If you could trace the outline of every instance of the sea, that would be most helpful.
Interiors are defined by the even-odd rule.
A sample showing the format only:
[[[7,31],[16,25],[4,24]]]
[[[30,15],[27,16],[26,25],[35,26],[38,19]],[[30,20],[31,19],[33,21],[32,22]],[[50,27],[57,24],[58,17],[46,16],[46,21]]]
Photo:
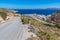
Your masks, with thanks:
[[[60,10],[60,9],[52,9],[54,8],[50,9],[14,9],[15,11],[19,11],[16,13],[21,14],[34,14],[45,15],[49,15],[54,13],[58,11],[59,10]]]

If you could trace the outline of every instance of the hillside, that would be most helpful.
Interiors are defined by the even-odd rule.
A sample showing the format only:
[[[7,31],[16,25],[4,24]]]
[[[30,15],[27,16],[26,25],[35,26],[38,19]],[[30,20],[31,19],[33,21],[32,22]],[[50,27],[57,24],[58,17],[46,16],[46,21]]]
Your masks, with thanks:
[[[18,23],[23,23],[25,25],[27,24],[29,27],[27,29],[29,29],[29,30],[25,30],[26,27],[24,27],[24,29],[21,29],[25,31],[24,33],[26,33],[26,31],[31,32],[37,35],[37,38],[36,38],[37,40],[60,40],[60,25],[59,24],[60,24],[60,11],[58,11],[52,14],[51,14],[51,16],[48,17],[48,16],[47,17],[45,16],[44,15],[42,16],[42,15],[37,15],[37,14],[23,14],[21,15],[21,18],[14,18],[14,16],[19,16],[20,17],[20,14],[16,14],[16,12],[14,10],[10,10],[10,9],[4,9],[4,8],[0,8],[0,23],[5,22],[6,20],[13,19],[14,18],[15,21],[15,23],[17,19],[18,19],[18,21],[17,21]],[[31,38],[26,40],[33,40]],[[32,36],[32,38],[34,38],[34,40],[35,40],[35,37]],[[15,24],[14,21],[12,21],[14,25]],[[19,22],[19,19],[20,19],[21,22]],[[17,28],[18,24],[16,25]],[[21,27],[21,25],[19,25]],[[44,20],[47,19],[47,20]],[[52,24],[54,24],[52,25]],[[16,20],[15,20],[16,19]],[[10,23],[10,22],[9,22]],[[12,25],[12,24],[11,24]]]
[[[34,35],[32,32],[28,32],[29,29],[28,28],[29,25],[23,25],[21,19],[20,14],[17,14],[9,12],[1,11],[0,13],[1,17],[0,15],[0,20],[1,22],[6,21],[5,23],[0,23],[0,39],[3,40],[24,40],[28,38],[29,36],[33,34]],[[5,10],[10,11],[6,9],[5,9]],[[4,10],[4,9],[0,9],[3,10]],[[2,19],[2,20],[1,21],[1,19]]]
[[[19,15],[15,13],[17,12],[16,11],[8,9],[2,8],[0,8],[0,23],[5,21],[6,20],[7,20],[13,17],[14,16]]]
[[[34,16],[32,18],[32,14],[31,16],[24,14],[26,15],[22,15],[22,20],[23,24],[28,24],[29,22],[30,26],[30,29],[29,27],[30,31],[31,32],[32,32],[36,34],[39,38],[39,40],[60,40],[60,26],[59,25],[55,23],[54,25],[50,25],[54,23],[50,22],[47,22],[46,20],[46,24],[44,20],[43,23],[41,19],[37,19],[37,18],[36,16],[36,20]],[[49,19],[50,19],[50,18],[49,17]],[[39,22],[39,20],[40,20],[40,21]]]

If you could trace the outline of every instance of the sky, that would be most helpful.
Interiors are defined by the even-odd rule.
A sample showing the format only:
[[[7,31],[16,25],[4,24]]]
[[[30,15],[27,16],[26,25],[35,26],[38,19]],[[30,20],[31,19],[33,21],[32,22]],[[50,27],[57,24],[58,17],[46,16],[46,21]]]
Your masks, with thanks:
[[[13,8],[26,9],[33,9],[46,8],[60,8],[60,0],[0,0],[0,8]]]

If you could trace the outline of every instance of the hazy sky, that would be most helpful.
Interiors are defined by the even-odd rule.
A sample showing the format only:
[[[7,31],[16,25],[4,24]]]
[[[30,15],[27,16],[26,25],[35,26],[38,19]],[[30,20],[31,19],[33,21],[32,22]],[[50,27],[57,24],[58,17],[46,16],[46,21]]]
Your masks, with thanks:
[[[0,8],[15,8],[26,9],[30,9],[33,8],[31,9],[38,8],[60,8],[60,0],[0,0]]]

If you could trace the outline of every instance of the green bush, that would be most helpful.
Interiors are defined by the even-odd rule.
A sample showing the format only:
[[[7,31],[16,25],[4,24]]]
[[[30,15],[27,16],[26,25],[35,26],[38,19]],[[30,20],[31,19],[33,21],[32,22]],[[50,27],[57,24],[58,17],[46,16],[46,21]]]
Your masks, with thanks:
[[[22,20],[23,24],[28,24],[29,22],[29,18],[26,16],[22,16]]]
[[[3,12],[0,12],[0,16],[5,20],[7,16],[7,13]]]
[[[47,26],[51,26],[53,25],[47,24],[43,24]]]
[[[40,25],[40,23],[36,20],[34,19],[30,19],[30,24],[36,27],[39,27]]]
[[[60,25],[58,24],[53,25],[58,28],[60,28]]]
[[[52,25],[48,24],[44,24],[44,25],[52,27],[59,28],[60,28],[60,25],[58,24]]]

